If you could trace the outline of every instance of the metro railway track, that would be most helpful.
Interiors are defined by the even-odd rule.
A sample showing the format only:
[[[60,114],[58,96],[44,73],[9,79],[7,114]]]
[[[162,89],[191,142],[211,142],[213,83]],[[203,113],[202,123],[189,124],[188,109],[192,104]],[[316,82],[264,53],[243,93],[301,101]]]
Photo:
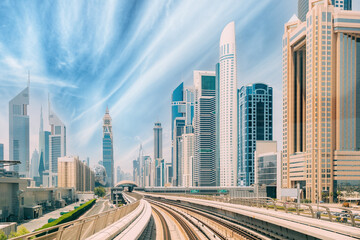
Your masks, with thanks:
[[[180,225],[184,230],[189,240],[196,240],[200,239],[198,236],[190,226],[176,213],[172,210],[159,204],[154,201],[150,201],[150,203],[160,208],[166,212],[174,218]]]
[[[171,238],[171,237],[168,225],[167,224],[165,219],[161,213],[154,207],[152,207],[152,208],[155,213],[159,218],[162,225],[163,233],[163,239],[166,240],[170,240]],[[152,205],[154,205],[153,203]]]
[[[195,208],[194,207],[184,206],[183,205],[172,202],[165,201],[156,199],[156,200],[152,199],[152,201],[157,201],[166,204],[178,207],[179,208],[185,209],[191,212],[193,212],[211,220],[224,227],[243,237],[245,238],[243,239],[253,239],[255,240],[267,238],[265,236],[261,237],[260,234],[254,234],[253,231],[242,226],[239,226],[239,224],[223,219],[223,215],[222,217],[215,216],[217,215],[213,213],[205,213],[204,210]],[[216,230],[212,227],[202,221],[199,221],[212,231],[221,239],[227,239],[227,236],[223,236],[220,232]]]

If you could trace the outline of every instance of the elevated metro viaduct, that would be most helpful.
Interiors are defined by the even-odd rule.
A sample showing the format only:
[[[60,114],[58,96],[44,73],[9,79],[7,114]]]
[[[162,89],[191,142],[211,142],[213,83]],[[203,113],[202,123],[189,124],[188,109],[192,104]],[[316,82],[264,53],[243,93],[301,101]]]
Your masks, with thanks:
[[[121,181],[116,184],[115,185],[115,186],[111,188],[111,200],[114,204],[118,204],[119,202],[126,203],[126,200],[123,198],[122,193],[125,189],[126,187],[128,190],[128,192],[132,192],[135,187],[139,187],[138,186],[135,182],[127,180],[123,180],[125,181]]]

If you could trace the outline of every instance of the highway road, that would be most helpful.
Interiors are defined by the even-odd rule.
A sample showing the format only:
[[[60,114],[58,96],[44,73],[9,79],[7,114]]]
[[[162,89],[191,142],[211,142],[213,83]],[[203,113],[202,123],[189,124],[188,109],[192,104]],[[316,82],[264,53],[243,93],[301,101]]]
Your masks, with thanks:
[[[108,199],[98,199],[95,204],[90,210],[80,217],[80,219],[87,217],[104,212],[110,210],[110,204]]]

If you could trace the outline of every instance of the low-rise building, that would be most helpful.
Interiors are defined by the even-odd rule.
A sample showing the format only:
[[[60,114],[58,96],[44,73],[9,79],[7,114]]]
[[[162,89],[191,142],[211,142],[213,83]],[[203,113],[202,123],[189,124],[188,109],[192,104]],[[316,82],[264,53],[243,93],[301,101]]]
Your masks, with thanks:
[[[267,189],[268,197],[280,198],[281,182],[281,154],[277,150],[277,141],[256,141],[256,150],[254,156],[254,160],[255,160],[254,164],[255,168],[254,170],[255,176],[255,184],[262,185],[266,185]]]
[[[67,157],[62,157],[58,159],[58,187],[69,188],[75,188],[76,191],[81,192],[93,191],[95,184],[95,176],[94,172],[90,169],[91,168],[78,159],[80,157],[71,157],[65,156]]]

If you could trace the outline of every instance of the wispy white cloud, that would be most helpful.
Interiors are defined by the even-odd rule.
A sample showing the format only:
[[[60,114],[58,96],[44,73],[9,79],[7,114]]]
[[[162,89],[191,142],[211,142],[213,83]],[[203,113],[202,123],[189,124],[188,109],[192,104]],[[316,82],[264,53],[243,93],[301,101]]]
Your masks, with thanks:
[[[49,3],[40,1],[24,2],[5,2],[0,9],[0,20],[3,24],[0,28],[0,62],[3,66],[0,70],[0,123],[7,121],[7,103],[26,82],[27,69],[31,71],[32,86],[39,91],[50,92],[54,98],[54,103],[68,125],[68,153],[91,157],[92,161],[101,160],[101,125],[105,107],[108,103],[113,118],[116,158],[127,172],[131,169],[131,161],[139,143],[133,136],[139,136],[143,141],[145,147],[151,154],[152,134],[152,125],[155,120],[160,121],[169,129],[171,90],[183,80],[192,83],[192,70],[199,69],[213,70],[215,64],[218,60],[218,42],[222,28],[230,21],[235,20],[236,25],[239,63],[244,62],[245,70],[240,65],[239,82],[262,81],[270,75],[277,76],[282,70],[271,62],[281,60],[281,43],[271,42],[265,49],[272,49],[266,55],[254,54],[255,49],[264,45],[264,34],[282,34],[284,24],[266,17],[271,14],[284,15],[288,19],[296,9],[296,4],[289,1],[252,1],[210,1],[206,0],[192,1],[90,1],[80,0],[75,2],[59,1]],[[164,149],[166,160],[170,161],[170,134],[164,140]],[[40,93],[32,103],[47,102]],[[0,131],[0,139],[7,139],[6,131]],[[270,82],[278,86],[280,81],[271,78]],[[261,31],[253,30],[258,28],[261,24]],[[267,22],[262,22],[265,17]],[[164,134],[169,130],[164,129]]]

